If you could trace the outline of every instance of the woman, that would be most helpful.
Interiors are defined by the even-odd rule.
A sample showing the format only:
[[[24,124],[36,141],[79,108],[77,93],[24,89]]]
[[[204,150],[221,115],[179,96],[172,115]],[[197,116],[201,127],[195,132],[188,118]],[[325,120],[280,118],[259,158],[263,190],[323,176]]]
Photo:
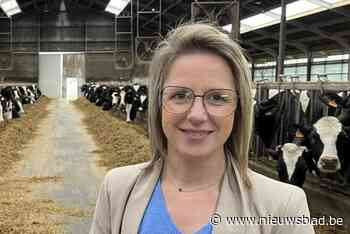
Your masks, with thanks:
[[[111,170],[105,178],[99,194],[91,230],[92,234],[109,233],[198,233],[314,233],[312,225],[269,225],[270,220],[280,217],[310,217],[305,194],[300,188],[270,179],[248,169],[248,154],[252,128],[252,105],[250,76],[247,62],[238,44],[231,40],[228,35],[211,26],[203,24],[182,25],[170,33],[157,49],[150,67],[150,80],[149,131],[152,153],[152,159],[150,163],[129,166]],[[251,224],[232,224],[233,217],[250,217]]]

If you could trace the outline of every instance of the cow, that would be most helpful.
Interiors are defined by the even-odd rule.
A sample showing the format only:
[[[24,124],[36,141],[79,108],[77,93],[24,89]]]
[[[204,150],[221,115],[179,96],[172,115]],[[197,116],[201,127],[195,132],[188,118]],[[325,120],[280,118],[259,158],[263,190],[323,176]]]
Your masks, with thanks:
[[[335,116],[323,116],[312,125],[304,122],[297,127],[304,137],[300,143],[307,148],[313,160],[317,166],[316,172],[318,171],[329,174],[330,173],[335,173],[339,171],[342,177],[342,183],[345,187],[350,181],[350,157],[349,159],[350,150],[350,95],[343,98],[334,93],[325,93],[320,96],[320,101],[329,106],[329,109],[328,113]]]
[[[118,107],[121,101],[120,91],[119,87],[118,87],[114,89],[111,95],[112,97],[112,106],[114,106]]]
[[[27,90],[28,89],[24,86],[20,86],[19,88],[18,86],[19,95],[21,99],[22,104],[30,104],[31,102],[31,98],[28,93]]]
[[[108,87],[107,85],[102,85],[98,87],[97,87],[95,91],[96,99],[95,103],[97,107],[98,106],[102,106],[102,105],[104,101],[104,96],[106,91]]]
[[[298,186],[302,188],[306,178],[307,169],[308,169],[306,160],[307,154],[307,148],[294,143],[286,143],[282,146],[277,146],[275,150],[268,150],[275,160],[277,160],[277,165],[276,167],[280,181]]]
[[[29,98],[30,102],[28,103],[33,104],[34,104],[36,100],[36,96],[35,96],[33,88],[27,87],[23,86],[25,87],[23,87],[26,93],[26,96]]]
[[[4,111],[6,104],[5,98],[0,94],[0,122],[3,122],[4,120]]]
[[[302,140],[304,136],[297,127],[306,123],[306,119],[304,115],[304,111],[306,108],[308,100],[306,93],[288,90],[280,92],[272,92],[272,97],[255,105],[255,131],[262,141],[267,151],[277,162],[277,172],[281,181],[293,184],[302,187],[306,177],[307,169],[311,172],[316,170],[315,174],[318,174],[317,167],[312,157],[313,156],[309,151]],[[303,103],[300,102],[301,99]]]
[[[20,117],[19,111],[21,110],[19,103],[18,105],[19,101],[17,100],[16,100],[14,92],[12,87],[11,86],[7,86],[1,90],[1,94],[4,98],[6,103],[4,108],[5,116],[7,119],[18,118]]]
[[[280,144],[286,143],[290,140],[290,130],[294,124],[305,121],[304,114],[300,107],[300,104],[298,100],[297,96],[287,89],[286,91],[280,92],[267,100],[266,100],[256,104],[254,108],[255,126],[255,132],[260,138],[263,142],[266,148],[273,148]]]
[[[124,87],[125,91],[125,95],[124,99],[125,103],[126,119],[126,123],[127,122],[135,121],[134,120],[136,117],[137,111],[140,105],[140,97],[138,93],[139,85],[135,85],[131,86],[126,86]]]
[[[138,91],[140,98],[140,104],[139,111],[142,112],[146,112],[148,109],[148,89],[146,85],[142,85],[142,87],[141,85]]]
[[[117,88],[112,87],[108,87],[104,90],[103,97],[102,109],[105,111],[111,110],[113,106],[113,94],[116,95],[118,90]]]
[[[19,96],[21,95],[17,86],[14,86],[12,89],[13,91],[15,102],[17,105],[19,109],[19,111],[17,111],[21,114],[24,114],[24,111],[22,103],[22,98]]]
[[[91,85],[88,90],[88,92],[86,98],[92,103],[96,103],[96,102],[98,98],[96,92],[96,91],[99,87],[101,85],[95,84],[93,85]]]

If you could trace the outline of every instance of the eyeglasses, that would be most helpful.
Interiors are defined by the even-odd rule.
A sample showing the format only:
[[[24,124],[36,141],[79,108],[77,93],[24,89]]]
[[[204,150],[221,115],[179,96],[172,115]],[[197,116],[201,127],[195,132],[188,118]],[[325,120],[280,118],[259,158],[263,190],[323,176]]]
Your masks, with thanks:
[[[168,86],[163,89],[161,95],[161,101],[162,105],[168,112],[177,114],[181,114],[187,112],[192,107],[196,97],[201,97],[204,106],[206,110],[210,115],[219,116],[227,116],[233,113],[236,108],[238,96],[232,89],[212,89],[207,91],[202,95],[195,95],[192,89],[184,87],[174,86]]]

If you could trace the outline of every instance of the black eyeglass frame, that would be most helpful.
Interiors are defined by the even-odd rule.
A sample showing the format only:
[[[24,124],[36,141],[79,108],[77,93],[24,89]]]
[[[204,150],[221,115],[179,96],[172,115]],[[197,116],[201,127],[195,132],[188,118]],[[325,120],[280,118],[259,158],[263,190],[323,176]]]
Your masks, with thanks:
[[[187,112],[192,108],[196,97],[201,97],[202,99],[202,104],[204,107],[207,113],[210,115],[221,117],[225,117],[230,115],[236,110],[238,105],[239,105],[239,95],[235,90],[231,89],[210,89],[206,91],[201,95],[196,95],[194,91],[190,88],[181,86],[177,86],[169,85],[171,86],[167,86],[163,87],[160,93],[159,100],[160,107],[164,106],[164,108],[168,111],[173,114],[182,114]],[[214,115],[210,113],[207,109],[206,105],[204,101],[204,97],[205,97],[207,93],[212,92],[217,90],[222,90],[231,91],[232,93],[236,95],[236,106],[229,114],[225,115]],[[164,90],[167,88],[172,88],[170,87],[176,88],[180,88],[191,91],[191,92],[193,95],[193,97],[192,102],[190,106],[186,111],[178,113],[176,112],[169,111],[169,110],[163,103],[163,98]]]

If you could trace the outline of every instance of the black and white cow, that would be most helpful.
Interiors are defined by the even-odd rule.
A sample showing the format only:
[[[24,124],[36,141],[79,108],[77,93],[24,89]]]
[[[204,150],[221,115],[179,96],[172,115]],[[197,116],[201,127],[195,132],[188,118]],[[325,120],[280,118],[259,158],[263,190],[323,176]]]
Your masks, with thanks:
[[[29,104],[32,102],[32,98],[29,95],[27,91],[27,88],[25,86],[21,86],[17,88],[19,92],[19,95],[21,99],[22,104]]]
[[[269,152],[277,162],[277,166],[276,167],[280,181],[292,184],[297,186],[302,187],[305,181],[308,167],[305,159],[307,156],[307,149],[305,146],[301,146],[294,143],[286,143],[282,146],[278,146],[275,150],[268,149]]]
[[[294,125],[294,124],[305,121],[304,116],[303,110],[300,108],[300,104],[297,96],[287,89],[286,91],[279,92],[279,93],[268,99],[256,104],[254,108],[255,120],[255,132],[260,138],[263,142],[266,148],[274,148],[278,145],[286,143],[290,141],[290,131]]]
[[[121,91],[119,87],[115,87],[117,88],[114,88],[112,94],[111,93],[112,99],[112,106],[118,107],[119,106],[121,102],[121,98],[120,93]]]
[[[108,87],[104,90],[103,97],[102,109],[105,111],[111,110],[113,106],[113,99],[116,95],[117,96],[119,90],[117,89],[119,88],[112,87]]]
[[[306,177],[307,169],[316,168],[316,164],[312,161],[312,156],[308,151],[307,147],[300,144],[299,140],[302,134],[298,130],[297,132],[296,124],[303,124],[307,121],[304,116],[305,104],[300,103],[300,99],[302,99],[305,94],[288,91],[277,92],[268,99],[255,105],[255,131],[262,141],[268,152],[277,162],[277,172],[281,181],[290,183],[302,187]]]
[[[137,112],[140,105],[140,96],[138,92],[138,89],[141,87],[138,85],[135,85],[131,86],[126,86],[124,87],[125,91],[125,95],[124,99],[125,103],[126,119],[126,122],[130,122],[135,120]]]
[[[95,93],[96,99],[95,104],[98,106],[102,106],[102,105],[104,101],[105,93],[108,88],[108,86],[106,85],[100,85],[100,86],[96,88]]]
[[[329,105],[330,111],[336,116],[326,116],[321,118],[312,126],[305,124],[299,129],[305,137],[304,144],[312,154],[312,157],[317,164],[317,168],[322,172],[327,173],[335,173],[339,171],[343,178],[343,182],[346,186],[350,181],[350,103],[350,95],[343,98],[333,93],[333,94],[326,93],[319,99]]]
[[[139,89],[138,91],[140,98],[140,104],[139,111],[142,112],[146,112],[148,109],[148,89],[146,85],[142,85]]]
[[[25,113],[23,107],[22,103],[22,99],[21,95],[19,91],[19,88],[16,86],[12,87],[12,88],[15,100],[15,102],[17,105],[19,109],[19,111],[17,111],[21,114],[24,114]]]
[[[1,90],[1,94],[2,96],[5,100],[4,115],[6,119],[19,118],[20,116],[19,112],[21,111],[21,107],[20,102],[19,100],[16,100],[13,88],[14,87],[8,86]]]
[[[4,120],[4,111],[6,106],[6,102],[4,97],[0,94],[0,122],[3,122]]]
[[[99,86],[98,84],[94,84],[90,86],[89,85],[88,91],[86,97],[91,103],[96,103],[97,99],[98,99],[96,94],[96,90],[100,87]]]

